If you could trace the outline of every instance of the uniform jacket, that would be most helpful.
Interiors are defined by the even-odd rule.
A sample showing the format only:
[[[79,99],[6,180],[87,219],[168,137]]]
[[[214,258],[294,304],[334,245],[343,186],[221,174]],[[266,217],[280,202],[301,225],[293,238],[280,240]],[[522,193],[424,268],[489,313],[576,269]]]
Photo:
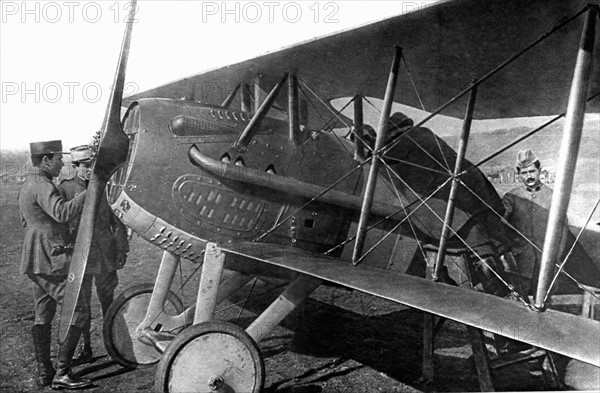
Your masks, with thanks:
[[[447,182],[444,187],[435,192],[450,176],[448,169],[453,173],[456,160],[456,152],[429,129],[421,127],[413,130],[407,135],[401,138],[399,143],[385,155],[388,163],[398,174],[403,181],[394,178],[394,188],[398,190],[408,211],[412,210],[418,206],[422,200],[433,194],[427,203],[431,210],[425,205],[420,206],[411,217],[411,222],[425,235],[434,239],[440,239],[451,183]],[[467,160],[463,160],[463,170],[472,168],[459,178],[474,192],[472,192],[460,183],[456,194],[454,216],[452,228],[457,231],[466,223],[480,213],[495,211],[501,215],[505,212],[500,198],[492,185],[483,173]]]
[[[543,248],[553,191],[548,186],[541,184],[538,190],[529,190],[524,186],[517,187],[506,193],[502,199],[506,209],[505,217],[508,222],[537,246],[539,250]],[[569,226],[566,221],[561,239],[558,264],[562,262],[572,248],[568,262],[565,266],[565,270],[576,279],[584,284],[596,286],[600,276],[600,272],[597,266],[584,248],[579,243],[575,244],[575,235],[569,230]],[[514,230],[510,228],[508,231],[513,243],[513,253],[519,265],[520,272],[522,276],[533,278],[533,283],[537,282],[541,260],[542,252],[538,250]],[[557,284],[560,292],[579,291],[571,280],[561,275]]]
[[[528,188],[522,185],[511,190],[504,195],[502,199],[506,210],[504,218],[516,229],[510,229],[509,232],[513,241],[513,252],[519,263],[522,275],[529,277],[537,273],[541,259],[541,252],[524,238],[524,236],[542,250],[544,241],[552,196],[552,190],[542,183],[537,190]],[[563,232],[561,250],[564,249],[564,244],[566,240],[566,232]]]
[[[125,226],[121,222],[112,212],[104,193],[99,204],[94,230],[93,241],[86,270],[86,274],[92,274],[97,275],[116,270],[123,266],[117,266],[117,257],[120,253],[125,255],[129,250]],[[71,179],[63,180],[58,187],[59,192],[64,196],[66,200],[70,200],[87,188],[87,181],[78,176]],[[72,241],[75,242],[80,219],[80,214],[69,221],[69,231]]]
[[[79,195],[68,202],[61,196],[53,182],[50,175],[42,172],[28,175],[19,193],[18,202],[22,223],[25,229],[20,272],[26,274],[67,275],[70,265],[70,255],[68,251],[69,241],[67,222],[80,214],[82,210],[85,198],[85,192]]]

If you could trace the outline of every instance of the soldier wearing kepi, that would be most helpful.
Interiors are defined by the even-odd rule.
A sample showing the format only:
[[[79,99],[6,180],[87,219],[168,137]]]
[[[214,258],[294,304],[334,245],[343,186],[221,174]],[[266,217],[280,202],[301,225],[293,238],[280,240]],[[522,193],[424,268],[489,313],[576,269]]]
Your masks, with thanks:
[[[100,303],[103,317],[105,317],[109,307],[113,301],[114,291],[118,284],[117,270],[124,266],[126,259],[126,255],[129,250],[126,229],[119,219],[113,214],[105,195],[100,202],[96,219],[92,245],[81,291],[81,297],[91,311],[92,277],[95,282],[97,295]],[[59,192],[63,195],[66,200],[71,200],[79,193],[86,189],[91,173],[93,161],[91,151],[87,145],[71,148],[71,158],[77,174],[71,179],[62,181],[58,187]],[[77,363],[83,363],[90,362],[93,358],[90,335],[91,315],[82,332],[83,347],[74,360]],[[73,241],[76,237],[80,219],[80,214],[69,221],[70,231]]]
[[[70,373],[70,366],[81,330],[86,324],[89,313],[82,301],[78,303],[75,312],[73,322],[65,339],[59,348],[57,370],[53,368],[50,356],[51,342],[51,324],[56,312],[57,305],[62,305],[67,275],[70,267],[73,245],[69,242],[67,222],[80,214],[82,210],[86,192],[81,192],[70,201],[66,201],[60,194],[51,179],[58,177],[63,166],[61,140],[30,143],[31,160],[36,171],[28,176],[19,193],[18,203],[23,225],[25,229],[20,272],[27,275],[31,281],[35,315],[35,320],[32,329],[33,344],[38,371],[36,382],[40,388],[52,384],[53,388],[84,388],[92,385],[89,380],[76,377]]]

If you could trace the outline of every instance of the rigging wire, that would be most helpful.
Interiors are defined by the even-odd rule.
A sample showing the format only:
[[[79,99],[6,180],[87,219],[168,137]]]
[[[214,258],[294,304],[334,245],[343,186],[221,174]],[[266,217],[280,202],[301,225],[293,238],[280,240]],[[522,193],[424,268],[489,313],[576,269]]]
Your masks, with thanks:
[[[461,184],[474,195],[483,203],[495,214],[500,218],[503,223],[518,234],[533,247],[539,252],[543,252],[543,250],[534,243],[525,235],[519,231],[510,223],[502,216],[496,211],[485,201],[476,193],[463,182],[459,178],[458,180]],[[571,275],[567,271],[562,271],[563,275],[564,274],[573,281],[579,286],[581,287],[581,284]],[[597,297],[591,292],[583,288],[585,290],[589,292],[592,296]],[[556,262],[555,265],[556,267],[560,267]]]
[[[356,171],[361,168],[369,162],[370,162],[370,158],[362,163],[360,163],[354,168],[350,171],[341,177],[314,197],[312,198],[297,209],[280,222],[273,226],[273,227],[266,231],[256,239],[253,241],[257,242],[261,240],[265,237],[270,234],[280,226],[308,205],[332,189]]]
[[[258,280],[258,277],[255,277],[254,281],[246,298],[236,318],[235,323],[236,324],[238,324],[241,316],[245,309],[247,303],[249,299],[252,294]]]
[[[406,137],[414,144],[430,158],[439,166],[446,171],[446,173],[451,175],[452,173],[449,167],[446,167],[441,163],[430,153],[425,149],[410,136]],[[381,111],[367,98],[364,99],[378,112],[381,113]],[[380,151],[381,157],[385,157],[389,150],[385,150],[385,145]],[[404,135],[415,128],[414,126],[409,129],[400,135]],[[393,124],[393,125],[397,127],[397,124]],[[437,138],[437,136],[434,137]]]
[[[321,118],[321,120],[325,122],[319,131],[324,132],[328,132],[334,135],[338,142],[346,152],[347,154],[353,156],[352,152],[349,151],[347,146],[341,141],[339,137],[331,128],[327,128],[330,121],[326,121],[321,115],[318,111],[316,107],[310,99],[304,90],[303,86],[304,82],[299,82],[298,86],[303,95],[319,115]],[[307,139],[304,143],[306,143],[311,139]]]
[[[425,199],[421,200],[417,206],[405,217],[401,221],[401,223],[410,218],[419,208],[425,204],[442,188],[452,179],[449,178],[435,190],[430,193]],[[404,209],[403,207],[395,212],[385,217],[379,221],[372,225],[366,228],[367,232],[373,229],[382,223],[386,221],[397,214],[402,212]],[[327,251],[325,254],[326,256],[338,248],[343,246],[348,243],[356,239],[356,235],[349,238]],[[404,207],[411,207],[412,202],[411,204]],[[412,203],[417,203],[416,201]]]
[[[566,115],[566,111],[561,114],[556,116],[547,122],[538,127],[522,136],[511,142],[493,154],[475,164],[474,166],[478,167],[501,154],[512,147],[528,138],[549,126],[558,120]],[[599,96],[600,96],[600,91],[587,98],[586,102],[588,102]],[[474,167],[471,167],[464,170],[459,176],[465,173],[474,169]]]
[[[320,98],[301,78],[297,76],[298,81],[303,85],[304,85],[307,90],[326,108],[342,123],[348,128],[351,128],[339,115],[337,112],[332,110],[329,105]]]
[[[517,297],[524,305],[529,306],[529,303],[524,299],[519,294],[514,292],[514,286],[506,281],[503,277],[478,254],[452,227],[448,227],[449,229],[456,238],[465,245],[468,250],[484,265],[488,268],[505,287],[511,291],[511,293],[515,293]],[[410,190],[420,199],[422,198],[399,176],[396,172],[392,170],[391,173],[392,173]],[[439,221],[443,223],[446,222],[426,203],[424,204]],[[384,160],[382,162],[384,166],[389,167],[389,166]]]
[[[423,111],[427,112],[423,103],[420,95],[409,69],[404,55],[402,54],[401,58],[406,69],[406,71],[407,75],[415,93]],[[443,153],[441,146],[438,139],[436,138],[435,138],[439,151],[443,158],[447,168],[451,168],[444,154]]]
[[[402,220],[391,229],[379,240],[368,250],[355,262],[355,265],[361,262],[365,258],[373,251],[386,239],[395,231],[399,228],[404,221],[408,221],[410,227],[413,233],[415,239],[419,239],[415,231],[411,221],[408,217]],[[391,183],[394,187],[394,190],[399,201],[405,214],[406,214],[406,209],[396,188],[395,184],[391,178],[390,173],[389,174],[390,169],[386,167],[386,172],[391,181]],[[417,245],[418,244],[424,258],[425,258],[425,253],[419,241],[417,241]]]
[[[573,15],[565,19],[556,25],[549,31],[541,35],[541,36],[526,47],[490,71],[482,77],[472,83],[469,87],[464,89],[433,112],[402,134],[389,141],[382,149],[383,154],[397,145],[403,137],[407,136],[413,130],[421,126],[450,106],[464,95],[480,84],[484,82],[516,60],[532,48],[566,25],[570,23],[585,12],[588,12],[588,7],[583,7],[582,9]]]
[[[183,297],[183,287],[185,286],[204,264],[204,260],[202,260],[191,273],[187,279],[183,282],[174,294],[177,296],[181,292]],[[166,313],[167,303],[169,303],[167,298],[165,303],[162,307],[160,312],[150,321],[149,326],[153,324],[163,313]],[[171,330],[176,330],[183,326],[178,326]],[[184,320],[184,326],[187,326],[187,320]],[[179,260],[178,264],[181,271],[181,264]],[[184,315],[187,319],[187,314],[184,313]],[[200,255],[204,254],[204,249]]]
[[[563,272],[563,269],[569,258],[574,250],[576,245],[592,218],[593,214],[597,208],[600,203],[600,198],[599,198],[590,213],[585,223],[580,230],[578,234],[569,251],[563,260],[553,278],[549,287],[548,291],[545,296],[543,302],[544,303],[546,302],[549,296],[550,292],[558,277],[561,272]],[[587,290],[594,298],[599,299],[592,291]],[[581,285],[577,280],[576,282],[580,288],[585,289],[585,286]]]

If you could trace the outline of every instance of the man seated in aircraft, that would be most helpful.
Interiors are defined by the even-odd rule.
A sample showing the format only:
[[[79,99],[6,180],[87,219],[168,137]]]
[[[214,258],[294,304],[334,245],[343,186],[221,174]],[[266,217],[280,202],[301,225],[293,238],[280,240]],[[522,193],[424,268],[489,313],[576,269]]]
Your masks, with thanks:
[[[456,160],[456,152],[430,130],[423,127],[413,129],[413,120],[398,111],[389,118],[386,140],[389,141],[411,130],[408,134],[402,136],[398,143],[385,154],[384,159],[399,177],[395,177],[393,186],[399,193],[407,211],[414,211],[410,218],[412,226],[418,230],[419,240],[431,244],[438,244],[441,235],[451,184],[448,180],[452,175]],[[462,167],[465,172],[459,177],[460,181],[455,200],[454,218],[449,240],[450,247],[466,249],[469,255],[473,284],[482,291],[505,297],[509,292],[508,287],[501,282],[497,275],[503,276],[503,265],[500,261],[510,244],[505,234],[501,218],[504,208],[500,198],[486,176],[466,159]],[[371,127],[365,127],[367,143],[374,146],[375,132]],[[427,203],[419,206],[427,198]]]
[[[91,248],[85,275],[81,291],[81,296],[91,312],[91,302],[92,278],[95,282],[96,291],[101,307],[103,317],[105,317],[114,297],[114,291],[118,284],[117,270],[124,266],[129,249],[125,226],[121,222],[112,212],[104,193],[98,209],[93,237],[94,242]],[[58,187],[59,192],[67,200],[71,200],[79,193],[86,189],[91,173],[93,161],[91,151],[87,145],[71,148],[71,157],[76,173],[73,178],[62,181]],[[90,335],[91,315],[82,332],[83,345],[74,360],[77,364],[90,362],[93,358]],[[74,243],[76,237],[80,219],[80,214],[69,221],[69,229],[71,238]]]
[[[70,369],[72,358],[82,329],[86,324],[89,313],[84,302],[79,301],[75,310],[73,321],[65,338],[59,349],[57,367],[55,371],[50,357],[51,345],[51,326],[57,307],[62,305],[67,277],[72,257],[72,246],[69,242],[67,222],[80,214],[83,208],[86,191],[81,192],[70,201],[66,201],[59,193],[52,180],[59,175],[63,166],[62,155],[62,141],[54,141],[30,143],[31,160],[36,171],[28,176],[19,193],[18,202],[22,222],[25,229],[20,270],[30,278],[34,304],[35,319],[32,328],[33,347],[38,371],[36,382],[40,388],[50,385],[54,388],[76,389],[91,386],[90,380],[71,375]]]

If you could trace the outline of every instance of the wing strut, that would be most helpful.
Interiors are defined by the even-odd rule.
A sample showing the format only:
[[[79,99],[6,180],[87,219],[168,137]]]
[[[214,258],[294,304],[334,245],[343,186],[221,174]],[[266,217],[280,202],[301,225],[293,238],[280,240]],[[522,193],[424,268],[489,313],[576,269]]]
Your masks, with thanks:
[[[289,127],[289,139],[296,145],[301,144],[301,136],[299,124],[298,86],[298,82],[297,78],[295,74],[290,74],[288,81],[288,111],[289,121],[288,119]]]
[[[246,148],[259,128],[268,111],[269,111],[283,85],[288,77],[287,73],[271,91],[255,114],[247,126],[238,137],[234,144],[235,148],[242,150]]]
[[[380,150],[384,147],[386,140],[387,126],[389,119],[395,93],[396,84],[400,60],[402,56],[402,48],[396,46],[394,57],[388,80],[382,111],[380,117],[373,154],[373,158],[366,186],[357,232],[356,240],[352,258],[353,264],[356,265],[362,253],[366,234],[366,230],[374,195],[380,161],[379,155],[381,154]]]
[[[364,137],[363,107],[363,99],[361,95],[355,95],[353,100],[354,114],[354,124],[356,137],[354,159],[356,160],[360,159],[364,159],[365,155],[365,147],[362,141]]]
[[[240,92],[241,106],[241,110],[244,112],[251,112],[251,102],[249,86],[245,83],[242,82],[241,87],[242,85],[242,88]]]
[[[444,220],[444,224],[441,236],[432,279],[438,281],[445,258],[447,243],[454,216],[454,208],[456,195],[459,184],[459,176],[462,170],[462,166],[466,153],[472,121],[478,85],[474,85],[470,92],[469,100],[468,102],[456,159],[453,177],[452,181]]]
[[[221,105],[223,107],[229,107],[231,103],[234,99],[236,94],[240,88],[242,84],[241,83],[237,85],[236,86],[233,91],[229,94]]]
[[[558,256],[563,229],[566,221],[566,214],[569,203],[581,137],[586,105],[586,97],[591,74],[592,58],[598,10],[598,6],[589,6],[583,30],[567,107],[563,138],[561,145],[554,193],[552,199],[544,243],[534,307],[541,311],[545,306],[545,299],[551,283],[555,262]]]

